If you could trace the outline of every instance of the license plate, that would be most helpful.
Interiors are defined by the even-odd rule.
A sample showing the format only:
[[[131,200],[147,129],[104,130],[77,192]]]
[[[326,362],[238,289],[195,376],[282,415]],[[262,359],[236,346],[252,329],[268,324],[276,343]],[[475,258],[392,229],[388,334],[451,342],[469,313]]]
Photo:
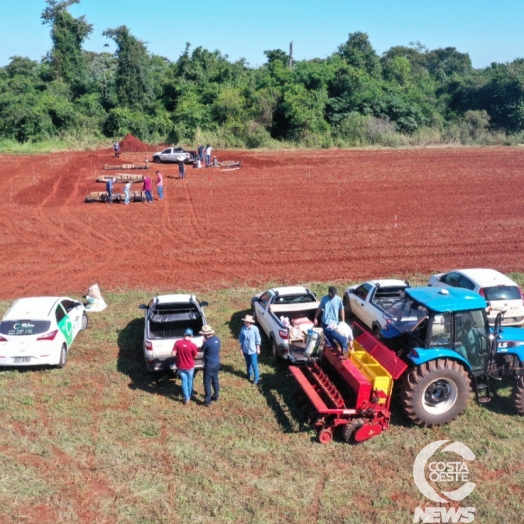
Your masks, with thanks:
[[[12,360],[14,360],[14,363],[23,363],[30,362],[30,357],[16,357]]]

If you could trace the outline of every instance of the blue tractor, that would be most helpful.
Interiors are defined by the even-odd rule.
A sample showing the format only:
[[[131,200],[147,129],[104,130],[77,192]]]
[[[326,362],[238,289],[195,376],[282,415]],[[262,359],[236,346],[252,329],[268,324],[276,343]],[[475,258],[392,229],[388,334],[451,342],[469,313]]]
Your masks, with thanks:
[[[490,381],[508,378],[514,380],[512,402],[519,414],[524,415],[524,328],[501,328],[501,314],[494,327],[490,327],[486,313],[487,303],[483,297],[471,291],[459,288],[445,289],[430,287],[406,288],[402,298],[386,311],[386,325],[380,333],[381,341],[396,352],[409,366],[400,383],[400,397],[402,406],[409,419],[419,426],[431,427],[445,424],[458,416],[467,404],[472,388],[478,402],[488,402],[491,398]]]

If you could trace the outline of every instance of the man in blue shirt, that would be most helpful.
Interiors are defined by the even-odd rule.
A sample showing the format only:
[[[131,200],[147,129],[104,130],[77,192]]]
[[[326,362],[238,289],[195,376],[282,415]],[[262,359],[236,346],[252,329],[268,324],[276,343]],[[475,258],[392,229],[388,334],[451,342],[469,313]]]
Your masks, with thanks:
[[[199,333],[204,336],[205,340],[202,346],[204,369],[204,379],[205,406],[209,408],[212,400],[217,401],[219,397],[219,380],[218,375],[220,367],[220,356],[221,342],[219,338],[215,333],[211,326],[205,325]],[[211,396],[211,386],[213,389],[213,396]]]
[[[337,288],[331,285],[328,289],[328,295],[322,297],[314,319],[314,325],[318,326],[318,318],[322,313],[321,324],[324,331],[324,336],[332,347],[336,347],[335,342],[341,343],[335,332],[336,328],[339,323],[339,314],[341,322],[345,322],[345,314],[342,300],[337,294]],[[348,351],[347,338],[344,345],[343,343],[342,346],[343,356],[346,356]]]
[[[314,319],[314,325],[318,326],[318,318],[322,312],[321,325],[324,328],[333,323],[338,324],[339,322],[339,312],[341,321],[345,321],[345,314],[342,299],[337,294],[337,288],[331,285],[328,289],[328,295],[322,297]]]
[[[240,349],[244,356],[246,363],[246,371],[248,380],[250,380],[252,372],[254,377],[254,384],[258,385],[259,381],[258,356],[260,353],[260,349],[261,339],[259,330],[254,324],[255,321],[251,315],[246,315],[243,320],[244,324],[240,332],[239,339]]]

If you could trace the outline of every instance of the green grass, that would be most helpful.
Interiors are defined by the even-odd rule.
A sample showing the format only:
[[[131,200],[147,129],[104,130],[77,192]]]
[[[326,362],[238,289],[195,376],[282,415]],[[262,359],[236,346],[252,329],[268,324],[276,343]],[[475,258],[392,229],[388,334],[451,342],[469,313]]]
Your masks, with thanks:
[[[207,318],[223,341],[220,401],[208,409],[202,406],[202,374],[196,378],[197,401],[183,407],[179,382],[168,376],[147,374],[142,357],[142,313],[136,306],[151,299],[152,293],[135,290],[103,295],[109,306],[105,312],[90,315],[90,328],[79,335],[71,350],[67,366],[63,370],[0,371],[0,450],[0,522],[223,523],[382,523],[413,522],[414,507],[428,503],[415,487],[412,474],[413,460],[425,445],[437,439],[459,440],[471,448],[478,459],[469,468],[477,488],[466,501],[477,508],[475,522],[518,522],[522,519],[524,479],[521,444],[524,440],[524,419],[516,415],[509,403],[510,383],[497,384],[497,397],[486,407],[471,402],[462,416],[446,427],[430,430],[411,426],[394,406],[390,430],[360,446],[350,446],[337,437],[330,445],[321,445],[293,401],[294,380],[284,364],[274,362],[264,340],[261,368],[262,386],[260,392],[244,379],[244,364],[235,340],[255,289],[237,288],[206,291],[198,298],[208,300]],[[323,295],[327,283],[310,283],[310,288]],[[419,275],[409,279],[420,284],[426,277]],[[0,313],[9,306],[0,301]],[[347,284],[338,282],[339,292]]]

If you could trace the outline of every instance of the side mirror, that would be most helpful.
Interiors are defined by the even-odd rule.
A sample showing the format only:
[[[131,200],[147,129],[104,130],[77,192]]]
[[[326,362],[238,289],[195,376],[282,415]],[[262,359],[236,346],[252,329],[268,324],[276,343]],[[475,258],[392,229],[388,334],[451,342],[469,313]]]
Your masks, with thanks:
[[[207,307],[209,305],[207,301],[202,301],[201,303],[200,301],[200,306],[203,307]]]
[[[148,308],[148,306],[144,304],[140,304],[138,307],[138,309],[145,310],[149,309]]]

